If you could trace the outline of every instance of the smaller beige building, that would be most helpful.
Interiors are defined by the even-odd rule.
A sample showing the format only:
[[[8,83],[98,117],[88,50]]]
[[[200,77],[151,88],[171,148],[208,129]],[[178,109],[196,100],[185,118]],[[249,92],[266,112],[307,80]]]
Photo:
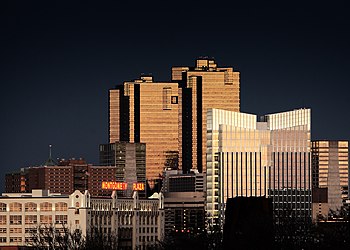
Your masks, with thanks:
[[[143,248],[148,245],[153,244],[162,239],[164,234],[164,199],[162,193],[155,195],[148,199],[140,199],[137,192],[133,192],[133,197],[118,199],[115,191],[110,197],[92,197],[87,190],[83,193],[76,191],[69,195],[63,195],[56,193],[52,193],[48,190],[33,190],[32,193],[3,193],[0,199],[0,248],[6,246],[25,246],[30,245],[32,235],[31,231],[41,225],[52,225],[58,230],[64,225],[72,230],[80,229],[84,236],[88,235],[91,229],[95,227],[101,229],[103,233],[116,234],[118,241],[118,249],[130,249]]]
[[[315,190],[324,190],[322,196],[325,197],[322,202],[317,201],[313,204],[314,214],[313,220],[319,217],[327,218],[333,212],[337,213],[348,205],[346,202],[348,200],[349,164],[349,142],[345,140],[320,140],[312,142],[312,185]],[[313,200],[317,200],[319,197],[318,193],[313,192]]]

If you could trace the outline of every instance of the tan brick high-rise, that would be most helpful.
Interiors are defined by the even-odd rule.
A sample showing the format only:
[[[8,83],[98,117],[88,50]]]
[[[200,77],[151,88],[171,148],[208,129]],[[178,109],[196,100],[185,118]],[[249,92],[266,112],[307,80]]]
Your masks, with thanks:
[[[234,72],[232,67],[219,68],[214,60],[210,59],[196,59],[196,67],[172,67],[172,80],[179,82],[181,89],[180,93],[181,105],[180,128],[179,133],[180,145],[180,159],[182,159],[182,168],[186,173],[192,168],[198,169],[201,173],[206,171],[206,136],[207,130],[206,117],[208,108],[214,108],[239,112],[240,110],[240,94],[239,72]]]
[[[178,104],[178,83],[172,82],[153,82],[152,76],[142,76],[141,79],[130,82],[126,82],[115,89],[110,90],[109,125],[110,123],[109,134],[110,144],[118,141],[137,142],[146,143],[146,179],[157,179],[167,165],[171,162],[177,166],[179,147],[178,133],[179,128],[178,119],[179,115]]]
[[[327,198],[328,208],[335,211],[343,206],[348,198],[348,183],[349,173],[348,169],[349,165],[349,142],[345,140],[318,140],[312,142],[312,174],[313,172],[312,184],[314,188],[325,188],[327,193]],[[327,213],[323,216],[328,217]]]

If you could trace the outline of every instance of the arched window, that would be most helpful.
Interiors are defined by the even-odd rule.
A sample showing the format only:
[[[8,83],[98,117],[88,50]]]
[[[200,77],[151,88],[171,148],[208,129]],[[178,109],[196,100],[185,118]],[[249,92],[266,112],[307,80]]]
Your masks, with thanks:
[[[16,211],[22,211],[22,204],[17,202],[14,202],[9,204],[10,210],[11,212]]]
[[[42,202],[44,203],[40,203],[40,210],[43,211],[52,211],[52,203],[46,202]]]
[[[25,203],[25,210],[26,212],[37,211],[37,204],[32,202],[27,202],[29,203]]]

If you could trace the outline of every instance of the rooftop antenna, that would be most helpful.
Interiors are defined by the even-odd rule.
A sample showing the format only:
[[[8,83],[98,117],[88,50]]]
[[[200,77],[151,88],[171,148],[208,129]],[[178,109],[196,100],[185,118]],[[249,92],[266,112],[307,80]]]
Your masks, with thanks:
[[[49,144],[49,159],[52,159],[52,146],[53,145]]]

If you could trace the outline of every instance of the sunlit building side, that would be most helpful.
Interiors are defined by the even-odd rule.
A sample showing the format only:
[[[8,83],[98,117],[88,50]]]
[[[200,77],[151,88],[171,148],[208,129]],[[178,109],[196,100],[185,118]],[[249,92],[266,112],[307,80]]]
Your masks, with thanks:
[[[130,82],[126,82],[109,91],[109,142],[114,143],[117,141],[122,141],[134,143],[146,143],[146,179],[157,179],[164,169],[170,156],[178,159],[179,151],[179,125],[178,118],[179,114],[178,107],[178,83],[172,82],[154,82],[152,76],[141,76],[140,79]]]
[[[178,82],[180,87],[180,92],[179,99],[181,100],[179,128],[180,149],[179,151],[184,173],[189,172],[191,168],[198,169],[199,172],[206,172],[206,159],[207,121],[206,117],[208,108],[214,108],[240,112],[240,93],[239,72],[234,71],[232,67],[218,67],[214,59],[203,58],[196,60],[196,65],[193,67],[172,67],[172,80]]]
[[[348,198],[348,190],[349,172],[348,141],[340,140],[341,141],[331,140],[318,140],[312,142],[312,187],[318,189],[323,189],[327,192],[326,196],[326,202],[318,202],[313,204],[313,218],[317,220],[317,217],[326,219],[330,211],[337,212],[343,207],[347,205],[346,201]]]
[[[272,198],[275,216],[277,218],[288,209],[294,216],[308,220],[311,215],[310,153],[310,109],[302,109],[263,116],[258,122],[256,115],[228,111],[216,109],[209,109],[207,119],[208,123],[207,156],[207,200],[206,207],[209,218],[214,224],[222,222],[227,198],[258,196],[266,196]]]

